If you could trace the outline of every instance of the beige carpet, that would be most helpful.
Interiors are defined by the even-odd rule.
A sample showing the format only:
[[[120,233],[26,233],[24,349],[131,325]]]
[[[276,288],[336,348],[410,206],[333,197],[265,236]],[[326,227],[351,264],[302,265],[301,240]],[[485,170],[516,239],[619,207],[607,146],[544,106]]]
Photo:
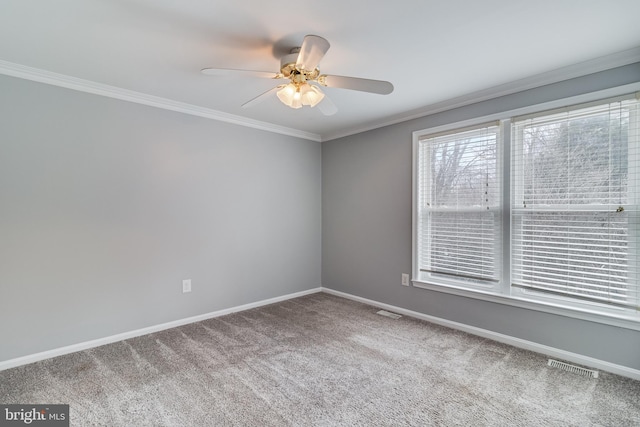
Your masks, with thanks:
[[[548,367],[544,356],[406,317],[394,320],[375,314],[379,309],[326,294],[313,295],[189,325],[0,372],[0,403],[70,403],[72,425],[81,426],[527,426],[640,426],[640,382],[601,372],[597,380]]]

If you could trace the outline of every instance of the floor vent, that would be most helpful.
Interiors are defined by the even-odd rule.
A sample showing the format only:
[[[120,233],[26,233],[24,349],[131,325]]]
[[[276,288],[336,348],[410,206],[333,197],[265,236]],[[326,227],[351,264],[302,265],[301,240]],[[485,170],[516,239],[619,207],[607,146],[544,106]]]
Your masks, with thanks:
[[[377,312],[377,314],[394,319],[398,319],[402,317],[401,315],[383,310],[381,310]]]
[[[592,370],[587,369],[569,364],[555,360],[549,358],[548,362],[548,366],[558,368],[562,370],[588,377],[593,378],[598,378],[598,371]]]

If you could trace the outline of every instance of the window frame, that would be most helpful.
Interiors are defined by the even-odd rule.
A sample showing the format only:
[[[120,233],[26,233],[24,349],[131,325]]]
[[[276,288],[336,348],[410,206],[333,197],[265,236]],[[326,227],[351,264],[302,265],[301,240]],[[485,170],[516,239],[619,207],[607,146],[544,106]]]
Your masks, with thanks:
[[[609,102],[611,98],[630,95],[640,90],[640,82],[632,84],[528,106],[484,116],[436,126],[413,132],[412,225],[412,283],[413,287],[451,294],[539,311],[631,329],[640,331],[640,310],[633,311],[615,307],[607,307],[597,303],[583,302],[544,295],[531,295],[531,291],[523,292],[512,292],[511,281],[511,175],[511,149],[512,145],[511,136],[512,118],[532,114],[540,114],[559,108],[573,107],[592,102]],[[477,126],[493,121],[500,121],[503,147],[501,147],[502,157],[503,184],[502,191],[503,257],[502,262],[503,270],[502,279],[495,290],[474,289],[446,281],[420,279],[418,258],[419,184],[419,142],[429,135]],[[635,156],[640,156],[636,150]]]
[[[422,208],[426,214],[443,212],[460,213],[483,213],[488,211],[496,215],[500,216],[499,223],[502,224],[502,212],[504,202],[503,175],[504,168],[502,162],[503,156],[501,144],[501,132],[505,129],[498,120],[459,129],[449,132],[443,132],[436,134],[430,133],[427,137],[423,136],[418,139],[418,157],[420,153],[419,145],[423,142],[429,144],[428,140],[444,136],[459,134],[467,134],[473,132],[496,128],[496,159],[495,172],[498,181],[499,199],[499,204],[494,207],[473,206],[461,208],[457,207],[430,207],[426,208],[418,206],[416,213],[418,217],[417,232],[421,233]],[[494,289],[502,286],[504,269],[501,258],[497,262],[498,271],[496,279],[487,278],[483,279],[478,278],[478,283],[471,283],[471,276],[456,278],[454,274],[448,277],[444,273],[422,270],[419,265],[417,269],[418,276],[435,277],[438,282],[475,289],[486,290]],[[503,255],[502,242],[497,247],[499,253]],[[430,153],[426,152],[425,156],[430,165]],[[419,181],[423,178],[419,170],[417,172]],[[427,254],[428,259],[432,257]],[[501,231],[505,228],[501,226]]]
[[[542,210],[539,206],[530,211],[526,208],[517,208],[518,203],[512,202],[523,198],[524,184],[524,179],[522,175],[514,171],[513,161],[523,165],[522,157],[516,160],[516,154],[512,158],[511,177],[516,180],[515,184],[512,189],[512,201],[511,207],[512,217],[514,212],[535,214],[545,211],[549,212],[598,213],[613,214],[617,204],[588,203],[576,205],[570,204],[556,204],[546,205]],[[628,100],[635,100],[635,105],[629,118],[630,124],[638,121],[640,93],[626,96],[614,97],[553,110],[548,110],[513,119],[512,136],[516,135],[511,147],[518,145],[516,152],[525,155],[520,144],[524,144],[524,125],[517,125],[529,118],[549,117],[571,111],[586,110],[617,102]],[[564,301],[570,305],[590,307],[596,307],[604,313],[617,313],[621,310],[629,311],[630,307],[616,307],[616,303],[599,302],[592,300],[583,300],[546,292],[530,289],[526,286],[519,286],[512,283],[511,295],[543,301]],[[637,159],[631,159],[637,155],[640,148],[640,142],[637,135],[630,135],[629,142],[635,145],[629,147],[627,162],[629,166],[635,165],[629,168],[628,191],[629,200],[625,204],[629,224],[633,224],[633,217],[637,214],[638,208],[635,196],[637,192],[635,175],[640,168]],[[637,295],[633,306],[640,307],[640,299]],[[514,231],[515,224],[512,224],[511,235],[522,233]],[[597,108],[597,110],[604,112],[604,109]],[[633,251],[633,246],[628,250]],[[639,240],[637,235],[635,241]]]

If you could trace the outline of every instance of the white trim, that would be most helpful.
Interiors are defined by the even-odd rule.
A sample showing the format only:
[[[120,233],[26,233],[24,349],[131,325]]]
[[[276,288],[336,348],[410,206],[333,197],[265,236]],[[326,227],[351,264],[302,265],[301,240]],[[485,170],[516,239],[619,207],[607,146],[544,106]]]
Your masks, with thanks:
[[[5,61],[0,59],[0,74],[11,76],[94,94],[211,119],[318,142],[328,141],[384,127],[450,110],[518,92],[631,64],[640,61],[640,47],[638,47],[525,78],[426,106],[425,107],[382,120],[368,123],[345,130],[321,135],[250,119],[210,109],[94,82]]]
[[[225,122],[274,133],[320,142],[321,136],[316,134],[243,117],[207,108],[133,91],[52,72],[0,60],[0,74],[6,75],[56,86],[92,94],[121,100],[163,109]]]
[[[537,311],[604,324],[633,330],[640,331],[640,319],[633,317],[627,317],[623,315],[616,315],[611,313],[605,314],[599,311],[584,309],[576,307],[568,307],[557,302],[551,302],[540,300],[534,300],[503,294],[499,294],[491,292],[484,292],[481,290],[472,290],[445,284],[434,284],[413,280],[412,283],[413,287],[470,298]]]
[[[631,94],[640,90],[640,82],[629,84],[587,93],[524,107],[500,112],[493,114],[445,124],[412,132],[414,140],[427,135],[454,130],[460,128],[465,128],[478,125],[486,122],[507,120],[519,116],[542,112],[559,108],[602,100],[609,98]]]
[[[638,47],[554,70],[471,93],[463,96],[436,103],[377,122],[322,136],[322,142],[340,138],[384,127],[458,108],[488,100],[563,81],[635,63],[640,61],[640,47]]]
[[[80,351],[177,327],[184,325],[276,303],[311,294],[322,292],[363,303],[397,313],[466,332],[513,346],[602,370],[634,379],[640,380],[640,370],[635,369],[543,345],[487,330],[464,324],[428,315],[399,307],[324,287],[318,287],[312,289],[217,311],[123,333],[25,356],[0,362],[0,371]]]
[[[412,263],[411,280],[419,277],[419,271],[417,255],[418,246],[418,241],[417,237],[419,230],[419,216],[417,213],[418,209],[419,191],[418,181],[420,177],[419,158],[419,143],[420,135],[413,131],[412,138],[412,209],[411,213],[412,223]]]
[[[630,94],[640,91],[640,82],[625,85],[579,95],[501,112],[489,115],[437,126],[412,132],[412,142],[413,146],[412,161],[412,283],[415,287],[508,305],[584,320],[640,331],[640,317],[618,314],[613,310],[607,310],[606,315],[601,311],[592,310],[586,305],[582,308],[566,306],[556,302],[544,301],[540,298],[535,300],[508,295],[503,293],[485,292],[481,290],[471,290],[445,283],[434,284],[418,280],[419,274],[416,260],[418,220],[417,213],[418,148],[420,138],[432,134],[450,131],[456,129],[461,129],[497,120],[504,122],[514,117],[582,104]],[[510,255],[510,251],[504,253],[504,262]],[[511,206],[504,206],[510,212]],[[507,131],[502,135],[510,135]],[[510,157],[503,160],[509,162]],[[509,286],[505,282],[502,286]]]
[[[0,371],[24,365],[67,354],[89,349],[108,344],[149,334],[205,320],[280,302],[295,298],[320,292],[323,290],[320,286],[309,290],[289,294],[282,296],[221,310],[165,323],[131,331],[71,345],[34,354],[11,359],[4,361],[0,361]]]
[[[322,292],[352,300],[387,310],[393,312],[433,323],[472,334],[516,347],[564,360],[598,369],[637,380],[640,380],[640,370],[635,369],[590,357],[544,345],[484,329],[432,316],[395,306],[323,287]]]

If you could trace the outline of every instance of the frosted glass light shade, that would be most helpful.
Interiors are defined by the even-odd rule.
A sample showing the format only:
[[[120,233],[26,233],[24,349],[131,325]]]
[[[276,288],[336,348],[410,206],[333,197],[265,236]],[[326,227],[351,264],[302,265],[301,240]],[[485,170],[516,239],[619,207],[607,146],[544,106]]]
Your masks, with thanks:
[[[310,85],[305,83],[300,89],[301,96],[303,105],[308,105],[313,107],[319,103],[324,97],[324,95],[320,89],[315,86]]]
[[[292,105],[294,95],[296,92],[296,86],[292,83],[288,83],[285,87],[281,89],[276,93],[281,102],[288,106]]]
[[[297,109],[302,107],[301,94],[299,88],[297,88],[293,95],[291,103],[289,106],[292,108]]]
[[[320,89],[307,83],[304,83],[297,86],[293,83],[289,83],[276,93],[281,102],[290,107],[296,109],[301,108],[304,104],[313,107],[319,103],[324,97],[324,95]]]

